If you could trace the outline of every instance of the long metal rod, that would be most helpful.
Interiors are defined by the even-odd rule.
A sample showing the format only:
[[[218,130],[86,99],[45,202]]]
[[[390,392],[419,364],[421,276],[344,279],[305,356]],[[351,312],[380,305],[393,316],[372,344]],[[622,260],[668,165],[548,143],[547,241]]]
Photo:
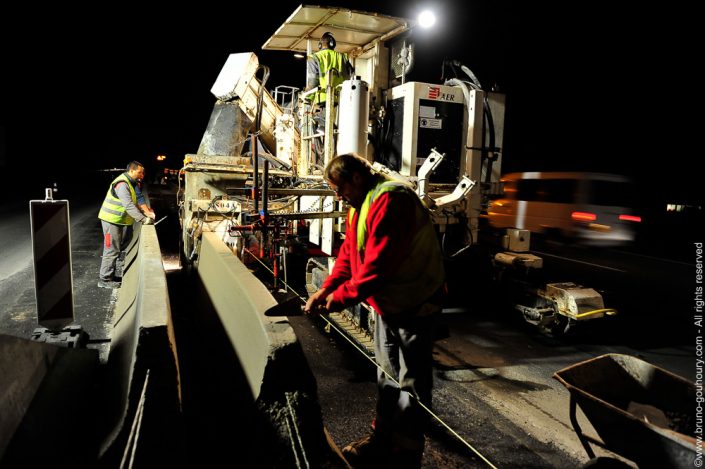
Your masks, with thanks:
[[[332,87],[332,70],[328,70],[328,79],[326,91],[326,105],[324,109],[326,122],[325,124],[324,151],[324,156],[323,167],[326,167],[330,161],[335,155],[335,139],[334,135],[336,111],[334,94],[336,90]]]
[[[260,217],[262,224],[260,252],[260,257],[264,257],[265,253],[265,246],[267,246],[268,236],[268,225],[269,221],[268,212],[268,197],[269,175],[269,160],[264,160],[264,172],[262,182],[262,210]]]
[[[268,193],[271,195],[290,195],[313,196],[335,196],[335,192],[329,189],[302,189],[280,188],[268,188]],[[250,190],[241,186],[236,188],[228,188],[228,193],[238,194],[241,193],[245,193]]]
[[[267,215],[268,206],[269,184],[269,161],[265,159],[264,164],[264,170],[262,184],[262,213],[265,218]]]
[[[252,136],[251,140],[253,163],[253,194],[252,194],[254,201],[254,211],[259,214],[259,201],[257,196],[258,186],[258,176],[259,172],[258,163],[258,147],[257,142],[256,131]]]
[[[322,219],[343,217],[347,216],[347,212],[339,211],[334,212],[321,212],[287,213],[276,213],[271,216],[281,219],[288,220],[311,219]]]

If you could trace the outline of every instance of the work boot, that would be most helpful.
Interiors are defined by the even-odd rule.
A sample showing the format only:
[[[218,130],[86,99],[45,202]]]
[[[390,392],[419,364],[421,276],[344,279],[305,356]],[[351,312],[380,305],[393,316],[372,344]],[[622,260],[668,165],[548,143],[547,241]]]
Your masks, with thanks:
[[[121,287],[121,282],[116,281],[112,280],[105,280],[101,279],[98,283],[98,287],[112,289]]]
[[[381,456],[384,449],[380,438],[375,435],[375,433],[371,433],[351,443],[342,449],[342,453],[350,465],[355,468],[375,467],[382,462]]]

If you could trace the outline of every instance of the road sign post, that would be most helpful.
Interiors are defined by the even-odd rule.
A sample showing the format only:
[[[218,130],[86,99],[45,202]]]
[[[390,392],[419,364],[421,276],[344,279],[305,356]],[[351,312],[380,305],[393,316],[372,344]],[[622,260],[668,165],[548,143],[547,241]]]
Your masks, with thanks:
[[[47,190],[46,200],[30,200],[30,212],[36,301],[38,324],[52,330],[58,330],[74,321],[74,309],[69,216],[69,205],[67,200],[52,200],[50,190]]]

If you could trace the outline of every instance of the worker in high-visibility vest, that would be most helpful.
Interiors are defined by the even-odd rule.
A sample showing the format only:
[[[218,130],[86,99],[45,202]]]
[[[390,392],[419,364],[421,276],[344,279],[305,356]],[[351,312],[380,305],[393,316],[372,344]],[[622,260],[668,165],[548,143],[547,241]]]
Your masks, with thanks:
[[[325,32],[318,43],[318,51],[308,56],[307,61],[307,68],[306,91],[318,87],[317,91],[307,97],[314,107],[314,120],[316,124],[316,133],[324,134],[325,130],[325,107],[330,100],[326,92],[328,84],[329,70],[331,85],[334,91],[333,104],[337,105],[340,85],[346,80],[352,78],[354,71],[347,54],[335,51],[336,41],[334,37],[330,32]],[[317,160],[322,160],[322,139],[319,138],[313,141],[316,145]]]
[[[104,288],[120,288],[122,279],[116,276],[116,263],[121,253],[128,245],[132,236],[132,224],[136,221],[146,224],[154,224],[154,218],[143,214],[137,206],[139,202],[137,187],[139,182],[145,177],[144,165],[136,161],[132,161],[127,166],[126,170],[112,181],[98,215],[103,229],[103,254],[99,273],[100,279],[98,286]]]
[[[376,361],[384,371],[378,371],[378,401],[373,433],[343,448],[343,453],[353,466],[420,467],[424,444],[424,432],[429,415],[418,402],[431,406],[432,370],[432,350],[434,327],[440,313],[445,289],[445,278],[442,254],[429,212],[413,190],[406,184],[386,179],[383,175],[376,174],[366,160],[354,154],[345,154],[332,159],[326,167],[324,175],[331,189],[351,206],[347,218],[346,235],[332,271],[318,291],[309,298],[304,309],[309,314],[337,311],[364,301],[376,311],[374,338]],[[401,386],[387,376],[399,381]]]
[[[310,98],[311,102],[325,107],[328,98],[326,94],[326,90],[328,83],[328,71],[331,70],[331,84],[334,90],[347,79],[351,78],[353,73],[353,69],[347,54],[339,52],[334,50],[336,46],[336,40],[330,32],[326,32],[322,36],[318,43],[318,51],[308,56],[307,63],[307,70],[306,91],[318,86],[318,91],[312,94]],[[337,102],[337,96],[334,102]]]

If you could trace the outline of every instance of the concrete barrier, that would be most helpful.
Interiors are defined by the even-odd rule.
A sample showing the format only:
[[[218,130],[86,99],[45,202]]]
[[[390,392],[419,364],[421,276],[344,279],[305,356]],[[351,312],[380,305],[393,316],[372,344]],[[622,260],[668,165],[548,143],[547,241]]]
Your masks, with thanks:
[[[63,456],[80,465],[95,460],[96,452],[90,453],[90,447],[96,448],[91,426],[96,422],[84,411],[94,399],[96,369],[99,365],[97,350],[65,348],[53,345],[0,334],[0,467],[14,467],[26,464],[29,457],[27,451],[33,448],[40,451],[31,455],[31,461],[38,464],[48,460],[59,464]],[[89,449],[78,455],[71,456],[61,452],[75,445],[78,440]]]
[[[42,453],[32,454],[32,461],[64,465],[117,467],[129,447],[129,438],[141,400],[144,405],[137,459],[144,463],[158,457],[160,463],[176,466],[184,461],[173,460],[184,454],[184,439],[179,369],[168,291],[155,227],[138,225],[126,254],[122,285],[114,309],[114,327],[107,363],[100,364],[97,350],[69,349],[0,335],[0,399],[0,457],[3,465],[22,464],[32,447],[42,448]],[[251,393],[246,402],[229,402],[223,406],[251,406],[265,425],[252,449],[258,464],[268,467],[318,467],[320,462],[329,456],[314,379],[294,332],[286,319],[264,317],[264,311],[277,303],[265,287],[213,233],[204,233],[199,260],[198,273],[211,301],[226,340],[240,366],[221,368],[222,373],[243,373]],[[249,429],[252,422],[233,422],[233,426]],[[43,435],[57,435],[54,441],[42,442]],[[14,361],[13,367],[4,367],[8,360]]]
[[[257,407],[271,426],[273,438],[264,445],[269,450],[261,452],[263,458],[260,462],[268,467],[316,467],[325,454],[327,447],[323,430],[322,417],[317,398],[315,381],[293,329],[285,318],[265,317],[264,312],[277,303],[268,290],[230,250],[215,233],[203,233],[198,266],[198,273],[245,375]]]
[[[147,369],[151,370],[148,395],[160,397],[151,400],[145,428],[155,428],[167,435],[169,430],[176,431],[180,407],[179,374],[166,280],[158,241],[154,227],[136,225],[133,238],[126,252],[122,286],[114,310],[114,329],[107,363],[101,364],[97,349],[68,348],[9,336],[0,336],[0,457],[3,466],[12,467],[25,465],[29,457],[33,464],[75,465],[79,467],[93,467],[100,458],[109,465],[122,456],[131,425],[125,425],[135,413]],[[158,424],[149,425],[149,419],[159,419]]]
[[[168,291],[155,227],[136,224],[133,240],[126,251],[122,283],[114,311],[113,332],[108,362],[104,369],[106,424],[106,432],[100,446],[99,456],[106,462],[119,461],[127,443],[132,421],[139,405],[146,376],[149,369],[149,382],[145,395],[147,410],[142,425],[143,429],[163,432],[160,439],[150,439],[150,444],[156,444],[152,440],[159,442],[166,448],[178,443],[178,438],[170,438],[171,432],[178,433],[180,402],[181,397],[177,354]]]

